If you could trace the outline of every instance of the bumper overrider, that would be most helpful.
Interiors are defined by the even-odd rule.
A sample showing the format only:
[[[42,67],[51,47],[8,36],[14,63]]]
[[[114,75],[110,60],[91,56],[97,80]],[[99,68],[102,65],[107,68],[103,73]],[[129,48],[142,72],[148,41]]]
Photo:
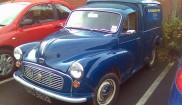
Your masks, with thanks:
[[[64,96],[53,92],[52,91],[48,91],[44,89],[34,85],[28,81],[26,80],[22,77],[21,78],[21,73],[18,71],[16,71],[13,75],[16,81],[25,86],[31,89],[36,90],[36,91],[48,96],[55,99],[66,102],[73,103],[82,103],[87,101],[87,98],[85,97],[82,98],[81,96],[81,98],[68,96]]]

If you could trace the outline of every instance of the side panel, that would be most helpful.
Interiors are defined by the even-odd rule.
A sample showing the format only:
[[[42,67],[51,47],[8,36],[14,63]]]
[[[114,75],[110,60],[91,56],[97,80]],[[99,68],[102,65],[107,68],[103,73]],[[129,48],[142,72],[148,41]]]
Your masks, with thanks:
[[[151,54],[153,48],[155,47],[156,43],[160,43],[159,42],[162,37],[162,9],[160,5],[156,4],[146,4],[143,9],[144,13],[143,20],[144,24],[144,28],[143,32],[144,36],[144,42],[145,46],[144,49],[145,55],[144,53],[145,57],[145,60],[147,60]]]

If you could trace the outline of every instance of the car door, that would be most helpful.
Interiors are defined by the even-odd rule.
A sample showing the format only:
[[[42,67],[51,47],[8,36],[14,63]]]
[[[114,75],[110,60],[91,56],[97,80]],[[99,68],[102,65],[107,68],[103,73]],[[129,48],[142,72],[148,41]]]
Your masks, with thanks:
[[[56,17],[56,16],[53,5],[51,4],[46,3],[44,4],[39,4],[31,7],[23,16],[20,22],[19,37],[18,36],[20,44],[24,44],[25,43],[34,41],[41,40],[47,36],[48,35],[56,31],[60,30],[60,28],[63,28],[59,25],[63,22],[64,24],[65,20],[58,20]]]
[[[138,20],[138,14],[137,12],[133,12],[129,14],[126,18],[123,24],[122,30],[120,34],[119,41],[119,48],[121,48],[127,50],[132,56],[133,57],[127,59],[133,59],[133,63],[131,68],[129,69],[131,70],[125,70],[125,75],[130,74],[136,70],[138,70],[137,68],[141,66],[142,49],[142,42],[140,32],[138,28],[139,27]]]

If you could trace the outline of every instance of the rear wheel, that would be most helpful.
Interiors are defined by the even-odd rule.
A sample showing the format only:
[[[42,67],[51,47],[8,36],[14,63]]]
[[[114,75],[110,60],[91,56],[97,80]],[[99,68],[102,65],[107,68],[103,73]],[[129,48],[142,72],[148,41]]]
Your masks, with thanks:
[[[119,80],[116,74],[112,73],[109,73],[105,75],[100,81],[94,92],[94,95],[92,104],[95,105],[112,105],[114,104],[119,92]]]
[[[149,59],[149,63],[146,65],[149,69],[150,68],[154,65],[156,58],[156,51],[155,46],[152,51],[151,55]]]
[[[8,76],[12,75],[16,68],[15,65],[15,59],[13,55],[13,52],[11,50],[1,49],[0,52],[0,78],[8,77]]]

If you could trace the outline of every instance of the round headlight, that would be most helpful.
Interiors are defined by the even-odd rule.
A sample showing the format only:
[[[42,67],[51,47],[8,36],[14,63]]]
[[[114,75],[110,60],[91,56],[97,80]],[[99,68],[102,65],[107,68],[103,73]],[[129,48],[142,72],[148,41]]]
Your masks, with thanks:
[[[14,50],[14,56],[16,60],[21,60],[22,58],[22,54],[23,54],[21,49],[18,47],[17,46]]]
[[[80,63],[76,62],[75,62],[70,66],[69,71],[70,75],[74,78],[77,79],[81,79],[83,76],[83,70],[84,72],[83,67]]]

